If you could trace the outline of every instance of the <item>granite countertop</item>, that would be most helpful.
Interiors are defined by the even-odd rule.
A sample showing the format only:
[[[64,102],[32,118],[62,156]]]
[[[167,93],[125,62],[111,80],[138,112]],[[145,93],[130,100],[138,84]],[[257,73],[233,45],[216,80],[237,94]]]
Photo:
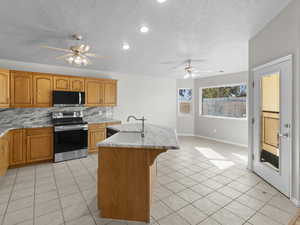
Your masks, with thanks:
[[[27,124],[25,123],[21,125],[22,124],[12,124],[10,127],[9,125],[1,126],[1,123],[0,126],[0,137],[4,136],[8,131],[16,129],[29,128],[38,128],[49,127],[53,127],[53,124],[49,122],[46,122],[42,123],[29,123]],[[120,122],[122,121],[108,118],[104,118],[100,120],[87,120],[88,124],[106,123],[111,123]]]
[[[120,125],[108,126],[110,128],[120,132],[115,134],[109,138],[97,144],[98,147],[109,147],[132,148],[137,148],[160,149],[179,149],[178,141],[177,140],[177,136],[174,129],[169,128],[156,125],[149,124],[145,124],[145,137],[143,138],[141,137],[141,133],[136,133],[141,130],[141,124],[124,124]]]

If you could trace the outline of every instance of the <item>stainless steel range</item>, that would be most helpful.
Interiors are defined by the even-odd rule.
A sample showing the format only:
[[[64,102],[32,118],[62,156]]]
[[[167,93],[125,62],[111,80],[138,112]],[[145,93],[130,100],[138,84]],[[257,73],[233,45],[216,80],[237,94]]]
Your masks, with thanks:
[[[67,160],[76,159],[80,158],[87,157],[88,149],[88,124],[83,119],[83,111],[74,111],[70,112],[52,112],[52,122],[54,126],[54,161],[59,162]]]

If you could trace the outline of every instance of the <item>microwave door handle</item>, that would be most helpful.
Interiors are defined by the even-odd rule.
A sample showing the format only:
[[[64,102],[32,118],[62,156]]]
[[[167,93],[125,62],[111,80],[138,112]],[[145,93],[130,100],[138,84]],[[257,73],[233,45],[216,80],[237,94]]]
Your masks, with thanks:
[[[79,104],[81,104],[81,92],[79,92]]]

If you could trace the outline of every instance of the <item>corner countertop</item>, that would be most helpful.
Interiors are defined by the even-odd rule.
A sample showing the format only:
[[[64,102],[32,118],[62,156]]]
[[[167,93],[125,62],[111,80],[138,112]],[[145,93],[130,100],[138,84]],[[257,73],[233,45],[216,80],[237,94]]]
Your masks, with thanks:
[[[174,150],[179,148],[177,137],[175,130],[170,128],[149,124],[145,124],[145,137],[143,138],[141,137],[141,133],[136,133],[141,130],[141,124],[124,124],[120,125],[116,125],[110,126],[107,127],[115,130],[120,131],[109,138],[97,144],[98,147],[109,147],[130,148],[165,149],[165,150],[172,149]]]
[[[19,124],[13,124],[9,126],[7,125],[3,126],[2,127],[0,123],[0,138],[5,135],[8,131],[16,129],[29,128],[38,128],[53,127],[53,124],[49,122],[43,122],[39,123],[30,123],[26,124],[26,123],[21,125]],[[100,120],[87,120],[88,124],[94,124],[107,123],[111,123],[120,122],[122,121],[108,118],[104,118]]]

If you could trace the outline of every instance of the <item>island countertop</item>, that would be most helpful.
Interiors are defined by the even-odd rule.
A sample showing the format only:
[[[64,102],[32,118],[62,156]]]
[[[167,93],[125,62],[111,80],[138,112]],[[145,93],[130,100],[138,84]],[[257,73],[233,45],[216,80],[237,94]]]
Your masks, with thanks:
[[[141,124],[134,123],[136,124],[127,124],[108,126],[108,128],[118,131],[119,132],[103,141],[97,144],[98,147],[114,147],[125,148],[158,149],[179,149],[179,147],[175,130],[170,128],[160,126],[151,124],[145,124],[145,137],[143,138],[141,137],[141,133],[136,133],[141,130]]]

